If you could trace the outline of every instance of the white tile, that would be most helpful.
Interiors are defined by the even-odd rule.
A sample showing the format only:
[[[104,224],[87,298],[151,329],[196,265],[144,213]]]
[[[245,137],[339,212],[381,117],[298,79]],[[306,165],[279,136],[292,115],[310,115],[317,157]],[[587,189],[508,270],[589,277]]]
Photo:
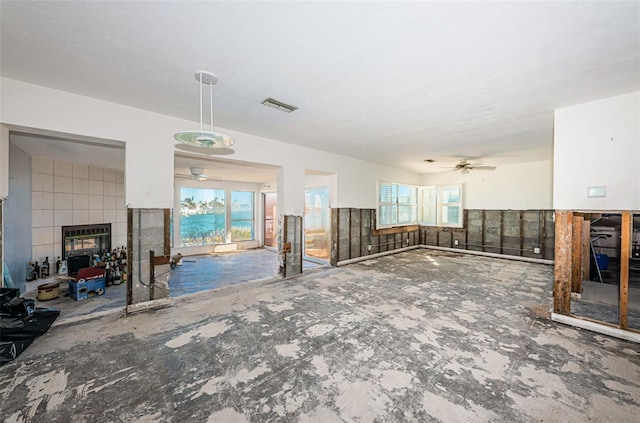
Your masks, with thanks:
[[[126,246],[127,242],[126,233],[125,235],[117,236],[115,237],[115,241],[114,245],[119,246]]]
[[[53,227],[43,227],[39,228],[32,228],[32,245],[43,245],[50,244],[54,243]]]
[[[116,171],[112,169],[104,169],[103,177],[103,181],[106,182],[110,182],[115,183],[116,181]]]
[[[55,226],[62,226],[73,225],[73,210],[55,210],[54,213],[54,222],[53,222]]]
[[[103,209],[98,209],[100,210],[89,210],[88,215],[89,224],[97,224],[104,223]]]
[[[89,201],[88,208],[91,210],[103,210],[104,206],[103,205],[103,196],[101,195],[91,195],[90,193],[89,197]]]
[[[87,179],[83,179],[73,178],[73,193],[76,194],[88,194],[88,183],[89,181]]]
[[[52,177],[49,175],[34,173],[32,173],[32,191],[49,192],[53,192],[53,188],[54,186]]]
[[[51,264],[52,258],[56,256],[54,256],[56,249],[56,245],[52,243],[51,244],[32,246],[32,260],[37,261],[39,265],[44,261],[45,257],[49,257],[49,261]],[[54,269],[55,272],[55,267]],[[55,266],[55,262],[54,265]]]
[[[45,227],[49,227],[54,226],[53,219],[53,210],[32,210],[32,228]]]
[[[127,224],[125,223],[119,222],[115,224],[115,231],[116,237],[121,236],[126,236],[127,226]]]
[[[42,157],[38,157],[34,156],[32,159],[32,172],[42,174],[53,175],[53,166],[54,160],[50,158]]]
[[[124,196],[125,194],[124,188],[124,184],[116,184],[116,195],[119,196]]]
[[[69,177],[73,177],[73,164],[56,160],[54,162],[54,175],[57,176]]]
[[[122,171],[115,171],[116,179],[116,183],[119,183],[124,184],[124,172]]]
[[[54,196],[53,192],[44,192],[32,191],[32,209],[53,209],[54,200]]]
[[[106,223],[115,223],[116,221],[116,210],[112,209],[107,210],[105,208],[103,216],[105,224]]]
[[[73,210],[86,210],[89,208],[88,204],[89,196],[86,194],[73,194],[73,199],[72,203],[73,207],[72,206]]]
[[[114,210],[116,209],[116,201],[117,197],[105,195],[103,199],[104,203],[104,209],[107,210],[107,209]]]
[[[100,167],[96,167],[90,166],[89,169],[89,180],[94,181],[103,181],[103,177],[104,169]]]
[[[88,170],[89,169],[88,165],[73,164],[73,178],[84,179],[89,179],[89,175]]]
[[[122,209],[126,210],[125,197],[123,196],[117,196],[116,199],[115,208],[118,209]]]
[[[53,202],[54,200],[54,210],[70,210],[73,208],[72,203],[73,198],[73,194],[67,193],[54,193]]]
[[[116,194],[116,187],[115,189],[116,184],[114,183],[108,182],[104,182],[103,189],[103,193],[104,195],[115,196]]]
[[[74,210],[72,211],[73,215],[73,225],[79,225],[88,224],[88,210]]]
[[[116,222],[125,222],[126,224],[127,218],[127,210],[125,209],[117,209],[116,212]]]
[[[62,239],[62,230],[61,226],[54,226],[53,228],[54,242],[56,244],[61,245]],[[54,210],[54,222],[55,224],[55,219],[56,213]]]
[[[59,193],[73,193],[73,180],[71,177],[55,176],[53,178],[53,191]]]
[[[89,194],[98,195],[103,195],[103,183],[104,182],[100,181],[89,180],[89,186],[88,184],[89,190]]]

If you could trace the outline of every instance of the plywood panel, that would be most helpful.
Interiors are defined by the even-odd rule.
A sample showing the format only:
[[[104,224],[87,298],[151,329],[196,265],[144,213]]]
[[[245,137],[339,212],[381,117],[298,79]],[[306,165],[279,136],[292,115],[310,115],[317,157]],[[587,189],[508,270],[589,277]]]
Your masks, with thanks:
[[[554,280],[554,313],[568,315],[570,314],[571,288],[572,260],[572,253],[571,255],[573,229],[572,225],[573,217],[573,212],[564,210],[557,210],[555,213],[556,218],[555,227],[555,257]]]

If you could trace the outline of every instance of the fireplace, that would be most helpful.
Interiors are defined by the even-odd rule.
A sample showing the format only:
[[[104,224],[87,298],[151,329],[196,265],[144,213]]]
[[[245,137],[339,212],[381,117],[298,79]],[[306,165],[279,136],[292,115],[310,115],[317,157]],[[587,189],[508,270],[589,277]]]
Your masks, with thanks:
[[[70,257],[86,255],[90,257],[95,254],[100,254],[111,250],[111,223],[104,223],[102,224],[87,225],[65,226],[62,227],[62,259],[64,260]]]

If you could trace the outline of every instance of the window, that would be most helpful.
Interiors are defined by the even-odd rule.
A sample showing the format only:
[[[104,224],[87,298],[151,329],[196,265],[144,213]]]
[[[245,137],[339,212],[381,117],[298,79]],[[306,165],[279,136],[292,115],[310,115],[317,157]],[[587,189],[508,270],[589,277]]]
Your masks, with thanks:
[[[226,230],[225,190],[223,190],[192,188],[181,188],[180,219],[180,247],[217,244],[225,242]]]
[[[463,227],[462,193],[462,184],[452,185],[439,185],[419,187],[381,181],[378,185],[378,205],[377,228],[418,224],[429,226]]]
[[[449,185],[445,186],[440,185],[436,186],[427,186],[421,188],[421,224],[429,226],[439,226],[462,227],[463,223],[462,200],[462,185]]]
[[[231,211],[230,215],[231,219],[231,242],[254,240],[254,193],[246,191],[231,191]]]
[[[412,224],[417,224],[418,208],[418,188],[414,186],[383,182],[379,182],[378,213],[378,227],[385,226],[398,226]]]

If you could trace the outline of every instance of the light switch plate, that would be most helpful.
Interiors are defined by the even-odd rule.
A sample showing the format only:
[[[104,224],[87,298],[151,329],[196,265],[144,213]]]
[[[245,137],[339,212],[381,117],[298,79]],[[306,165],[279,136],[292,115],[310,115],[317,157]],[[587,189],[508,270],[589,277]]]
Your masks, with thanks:
[[[587,187],[587,197],[590,198],[602,197],[606,197],[606,186],[602,185],[604,186],[591,186]]]

